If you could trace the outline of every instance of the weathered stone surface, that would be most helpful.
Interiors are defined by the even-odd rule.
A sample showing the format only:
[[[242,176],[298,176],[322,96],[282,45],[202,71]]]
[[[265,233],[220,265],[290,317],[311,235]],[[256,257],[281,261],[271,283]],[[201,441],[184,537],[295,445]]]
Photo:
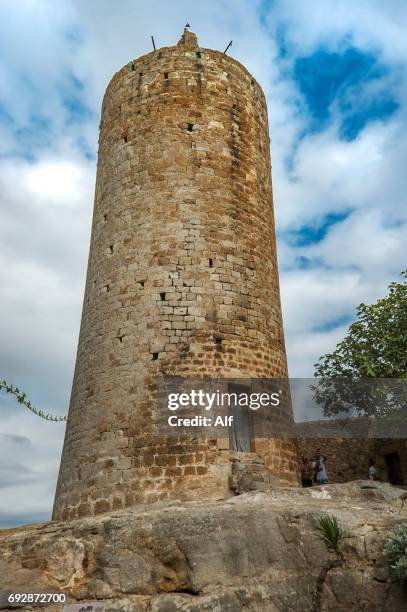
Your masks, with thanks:
[[[232,464],[232,468],[230,482],[230,488],[238,495],[249,491],[256,490],[265,491],[271,487],[271,481],[269,472],[264,464],[255,462],[248,463],[241,461],[234,461]]]
[[[206,610],[302,612],[315,610],[316,584],[321,571],[334,558],[315,535],[318,515],[326,512],[335,515],[344,530],[343,549],[344,563],[328,572],[322,591],[322,610],[383,612],[407,610],[407,595],[398,584],[392,582],[383,553],[383,545],[391,529],[407,519],[405,492],[379,483],[376,490],[383,495],[373,502],[366,501],[363,491],[368,481],[341,485],[330,485],[309,490],[279,489],[270,493],[252,492],[224,500],[203,500],[182,503],[163,502],[68,522],[29,526],[0,532],[0,590],[64,591],[71,603],[98,600],[104,603],[106,611],[200,612]],[[62,608],[48,606],[49,612]]]

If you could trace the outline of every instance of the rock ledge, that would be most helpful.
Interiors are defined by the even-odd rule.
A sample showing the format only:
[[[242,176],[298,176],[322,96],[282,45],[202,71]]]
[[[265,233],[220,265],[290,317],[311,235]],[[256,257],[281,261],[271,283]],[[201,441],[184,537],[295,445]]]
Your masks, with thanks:
[[[392,580],[382,550],[390,531],[407,518],[407,492],[387,484],[356,481],[350,483],[305,489],[282,488],[268,492],[253,492],[222,500],[204,500],[185,503],[173,502],[141,506],[66,523],[53,522],[0,531],[0,588],[3,592],[0,609],[13,609],[7,602],[8,592],[64,592],[69,603],[82,603],[98,600],[107,612],[233,611],[242,610],[292,612],[320,610],[382,612],[407,609],[407,593]],[[343,549],[344,563],[329,570],[324,581],[321,577],[334,558],[316,536],[317,519],[320,513],[334,514],[344,530]],[[49,612],[63,609],[55,604],[44,607]],[[318,602],[317,583],[322,594]]]

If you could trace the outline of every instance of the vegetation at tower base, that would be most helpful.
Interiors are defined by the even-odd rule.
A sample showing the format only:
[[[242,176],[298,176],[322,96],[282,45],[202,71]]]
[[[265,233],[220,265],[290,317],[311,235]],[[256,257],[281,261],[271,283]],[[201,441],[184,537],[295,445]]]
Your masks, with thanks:
[[[389,561],[392,572],[400,582],[407,582],[407,523],[403,523],[392,532],[390,537],[385,546],[384,551]]]
[[[336,517],[327,514],[319,516],[319,522],[318,526],[319,536],[326,546],[328,550],[334,552],[338,552],[339,548],[343,535],[343,530],[339,526]]]
[[[345,561],[342,551],[340,547],[343,536],[343,530],[338,524],[336,517],[328,514],[319,515],[317,528],[319,538],[324,544],[328,552],[334,553],[335,558],[329,558],[321,569],[317,581],[313,610],[313,612],[321,612],[323,604],[323,591],[330,571],[342,565]]]
[[[376,416],[396,418],[399,410],[406,406],[407,352],[407,270],[400,273],[403,280],[390,283],[388,295],[371,305],[360,304],[357,309],[358,320],[349,327],[346,337],[338,344],[334,352],[321,357],[315,367],[315,375],[320,381],[313,387],[315,400],[323,406],[326,415],[333,415],[343,412],[351,412]],[[372,384],[372,379],[380,379],[380,384]]]

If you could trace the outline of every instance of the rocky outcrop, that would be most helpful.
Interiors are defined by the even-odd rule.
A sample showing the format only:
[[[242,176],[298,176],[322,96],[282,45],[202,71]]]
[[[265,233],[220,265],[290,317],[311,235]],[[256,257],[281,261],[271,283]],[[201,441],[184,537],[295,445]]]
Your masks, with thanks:
[[[407,610],[407,595],[399,585],[392,581],[383,553],[383,545],[391,530],[407,518],[407,492],[383,483],[359,482],[306,489],[282,489],[266,492],[255,491],[224,500],[204,500],[185,503],[170,502],[142,506],[65,523],[50,523],[0,531],[0,589],[3,593],[0,609],[11,609],[7,601],[7,592],[64,592],[71,604],[99,601],[105,611],[168,612],[179,610],[191,612],[248,610],[289,612],[322,610],[383,612]],[[334,514],[345,531],[342,546],[343,562],[328,552],[316,535],[317,518],[320,513]],[[44,607],[48,612],[62,610],[62,605]]]

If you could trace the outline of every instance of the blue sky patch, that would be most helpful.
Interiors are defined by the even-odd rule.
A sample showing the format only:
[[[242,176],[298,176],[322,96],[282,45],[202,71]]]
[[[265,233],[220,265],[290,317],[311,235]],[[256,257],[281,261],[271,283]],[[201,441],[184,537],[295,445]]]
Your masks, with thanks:
[[[315,258],[313,257],[311,258],[307,256],[301,255],[295,258],[295,269],[306,270],[310,270],[318,268],[319,269],[327,269],[329,268],[320,257]]]
[[[65,78],[60,91],[62,104],[67,113],[67,118],[66,122],[68,125],[85,122],[93,117],[93,112],[86,104],[84,99],[85,95],[85,85],[70,72],[65,75]]]
[[[330,213],[324,216],[322,220],[317,221],[313,224],[305,225],[295,230],[290,230],[284,233],[284,237],[286,241],[290,246],[299,247],[309,246],[311,244],[317,243],[324,239],[332,226],[343,221],[351,214],[352,210],[346,210],[346,211],[335,213]]]
[[[13,132],[17,142],[15,150],[3,151],[2,158],[22,157],[28,161],[34,161],[36,158],[36,153],[40,150],[50,146],[53,137],[51,121],[47,118],[41,115],[32,115],[29,119],[28,123],[21,127],[15,128]]]
[[[341,316],[324,322],[319,325],[312,328],[312,331],[316,333],[325,333],[337,328],[346,325],[350,325],[354,321],[355,317],[348,315],[343,315]]]
[[[310,116],[309,131],[318,131],[327,127],[333,120],[335,115],[340,118],[340,137],[345,140],[353,140],[371,120],[385,120],[395,112],[399,106],[396,95],[389,87],[389,68],[381,63],[373,53],[364,53],[352,46],[341,52],[334,52],[321,48],[309,56],[299,58],[294,62],[293,76],[303,97]]]
[[[97,159],[96,151],[90,146],[88,142],[84,137],[81,137],[76,140],[77,147],[88,161],[93,161]]]
[[[10,125],[14,123],[14,120],[10,113],[9,113],[4,105],[0,101],[0,123],[4,124],[5,125]]]
[[[359,111],[355,109],[346,114],[344,114],[339,133],[341,139],[349,141],[354,140],[357,136],[369,122],[376,120],[385,120],[393,114],[399,108],[399,104],[390,94],[385,94],[377,98],[370,100],[370,103],[364,105],[364,107]]]
[[[77,25],[71,25],[73,26],[69,27],[65,30],[65,38],[67,41],[71,46],[76,46],[84,43],[84,36],[81,28]]]
[[[260,0],[257,7],[257,12],[259,20],[262,26],[267,29],[268,27],[268,17],[270,12],[273,7],[274,3],[274,0]]]

